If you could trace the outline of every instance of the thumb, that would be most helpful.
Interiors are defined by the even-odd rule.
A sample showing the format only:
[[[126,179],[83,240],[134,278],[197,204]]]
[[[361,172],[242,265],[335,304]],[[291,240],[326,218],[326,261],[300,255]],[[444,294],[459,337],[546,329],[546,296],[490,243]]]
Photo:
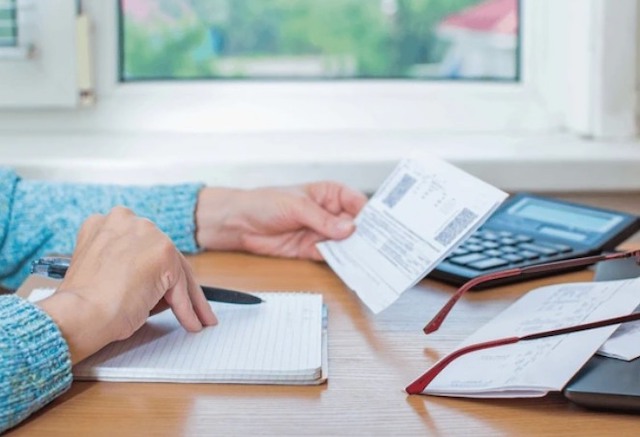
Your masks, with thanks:
[[[335,216],[313,202],[309,201],[303,209],[299,210],[299,221],[303,224],[324,237],[328,239],[335,239],[339,240],[347,237],[352,234],[355,229],[355,225],[352,219],[346,215]]]

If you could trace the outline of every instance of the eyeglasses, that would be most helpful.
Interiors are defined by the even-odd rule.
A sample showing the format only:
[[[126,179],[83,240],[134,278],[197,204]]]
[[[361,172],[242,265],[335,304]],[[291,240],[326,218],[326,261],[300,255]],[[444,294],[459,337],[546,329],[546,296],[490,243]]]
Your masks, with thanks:
[[[426,388],[444,369],[449,364],[456,359],[471,352],[477,351],[524,341],[537,339],[603,327],[632,321],[640,320],[640,313],[633,313],[628,315],[611,318],[593,322],[530,334],[519,337],[517,336],[507,337],[466,346],[446,356],[405,389],[410,394],[418,394],[423,392]],[[640,250],[599,255],[537,265],[528,267],[511,269],[480,276],[473,279],[464,284],[452,297],[447,303],[425,327],[424,332],[428,334],[437,330],[460,297],[468,290],[482,283],[493,280],[532,273],[546,273],[564,270],[568,268],[589,265],[598,262],[635,257],[636,261],[640,264]]]
[[[430,322],[427,323],[423,329],[425,334],[429,334],[438,330],[458,300],[469,290],[483,283],[499,279],[538,273],[548,273],[564,271],[571,268],[590,265],[598,262],[635,257],[637,263],[640,264],[640,250],[634,250],[625,252],[597,255],[547,263],[520,268],[514,268],[482,275],[474,278],[462,285]]]
[[[603,327],[638,320],[640,320],[640,313],[633,313],[628,315],[562,328],[525,335],[521,337],[513,336],[470,345],[457,350],[445,357],[405,389],[410,394],[421,394],[426,388],[444,369],[448,365],[457,358],[472,352],[499,346],[512,344],[522,341],[531,340],[560,335]]]

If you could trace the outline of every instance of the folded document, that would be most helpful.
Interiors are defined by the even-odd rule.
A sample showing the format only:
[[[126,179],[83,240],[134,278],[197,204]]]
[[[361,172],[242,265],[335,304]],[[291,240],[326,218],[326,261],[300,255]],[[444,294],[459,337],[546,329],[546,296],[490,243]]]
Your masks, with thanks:
[[[353,290],[374,314],[388,307],[403,293],[427,275],[461,242],[483,223],[508,195],[504,192],[435,157],[421,154],[401,161],[355,219],[357,226],[356,231],[345,240],[320,242],[317,247],[327,262],[349,288]]]
[[[613,325],[595,329],[516,343],[477,351],[461,356],[454,360],[428,385],[422,394],[463,397],[489,397],[493,398],[542,396],[551,391],[561,391],[572,377],[613,333],[619,325]],[[572,326],[630,314],[640,304],[640,278],[627,280],[562,284],[543,287],[529,292],[487,324],[466,339],[460,347],[513,336],[520,337],[529,334]]]

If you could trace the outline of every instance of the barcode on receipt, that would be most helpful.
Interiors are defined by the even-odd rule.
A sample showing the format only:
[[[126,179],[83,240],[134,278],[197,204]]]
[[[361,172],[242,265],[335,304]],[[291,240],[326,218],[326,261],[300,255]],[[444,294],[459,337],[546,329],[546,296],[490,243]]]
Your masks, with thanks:
[[[404,174],[401,179],[383,200],[383,203],[387,205],[389,208],[393,208],[404,196],[415,183],[417,179],[407,174]]]
[[[435,240],[445,246],[449,245],[454,239],[458,237],[460,233],[464,231],[465,228],[477,218],[477,214],[465,207],[435,238]]]

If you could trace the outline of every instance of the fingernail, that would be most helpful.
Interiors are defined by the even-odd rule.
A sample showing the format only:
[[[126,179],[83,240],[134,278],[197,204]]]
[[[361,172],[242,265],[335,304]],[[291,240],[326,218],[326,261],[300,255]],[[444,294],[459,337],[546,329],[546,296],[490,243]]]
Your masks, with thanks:
[[[218,320],[214,313],[212,320],[209,321],[208,326],[214,326],[218,324]]]
[[[349,232],[353,229],[354,223],[348,220],[342,220],[336,223],[335,229],[340,233],[343,234]]]

